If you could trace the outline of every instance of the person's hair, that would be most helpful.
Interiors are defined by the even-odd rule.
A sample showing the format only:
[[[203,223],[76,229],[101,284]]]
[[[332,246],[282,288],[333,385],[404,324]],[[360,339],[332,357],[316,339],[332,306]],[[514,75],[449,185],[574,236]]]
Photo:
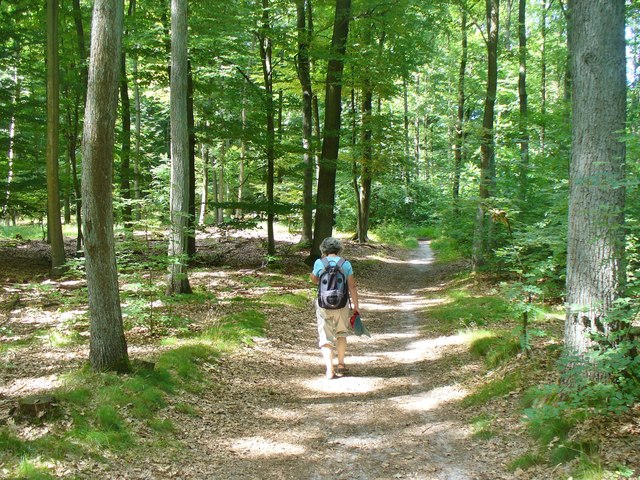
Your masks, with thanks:
[[[322,242],[320,246],[320,250],[322,254],[339,254],[342,250],[342,244],[340,240],[336,238],[332,237],[326,237]]]

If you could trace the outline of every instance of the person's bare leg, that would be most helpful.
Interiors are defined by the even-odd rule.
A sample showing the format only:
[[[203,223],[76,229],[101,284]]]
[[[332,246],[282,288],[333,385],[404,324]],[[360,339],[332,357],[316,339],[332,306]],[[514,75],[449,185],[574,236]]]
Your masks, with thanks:
[[[338,337],[336,341],[338,364],[340,366],[345,367],[344,361],[347,343],[347,341],[346,337]]]
[[[325,364],[326,368],[326,377],[329,379],[333,378],[334,374],[333,363],[333,347],[329,344],[328,344],[321,347],[321,350]]]

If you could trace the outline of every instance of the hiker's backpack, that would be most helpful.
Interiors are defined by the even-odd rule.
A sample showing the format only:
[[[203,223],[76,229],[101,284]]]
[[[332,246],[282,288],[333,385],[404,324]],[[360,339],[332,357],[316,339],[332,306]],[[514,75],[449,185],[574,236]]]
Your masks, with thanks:
[[[349,296],[346,276],[342,267],[346,260],[342,258],[338,261],[336,265],[331,265],[326,257],[322,257],[323,268],[319,276],[318,295],[317,299],[319,307],[327,309],[340,309],[346,306]]]

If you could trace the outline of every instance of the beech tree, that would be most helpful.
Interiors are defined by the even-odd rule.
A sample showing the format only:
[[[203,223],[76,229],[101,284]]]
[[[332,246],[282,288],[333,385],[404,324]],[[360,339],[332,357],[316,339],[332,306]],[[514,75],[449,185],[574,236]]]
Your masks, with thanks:
[[[170,191],[171,231],[169,242],[169,274],[167,290],[167,294],[186,293],[192,293],[187,276],[187,245],[189,205],[189,139],[187,101],[188,91],[187,27],[187,0],[171,0],[171,60],[170,83],[171,125],[171,187]]]
[[[123,20],[123,2],[119,0],[96,0],[94,4],[88,77],[87,99],[83,135],[83,169],[82,174],[83,220],[90,326],[90,365],[96,371],[110,370],[123,372],[129,369],[127,346],[124,334],[119,293],[114,240],[112,189],[115,130],[120,69]]]
[[[339,147],[341,116],[341,105],[342,79],[351,11],[351,0],[336,0],[335,18],[326,79],[325,112],[322,149],[319,165],[317,196],[317,207],[315,220],[313,246],[311,252],[311,256],[320,256],[320,244],[324,238],[331,236],[333,232],[336,176],[337,162]]]
[[[616,325],[605,320],[624,285],[624,216],[625,194],[624,182],[625,146],[622,136],[625,127],[626,113],[625,8],[625,0],[574,0],[571,5],[571,37],[572,107],[573,113],[567,265],[567,311],[565,327],[565,346],[569,355],[583,356],[594,343],[589,334],[598,333],[608,334]]]
[[[59,94],[59,81],[60,75],[59,71],[58,34],[58,0],[47,0],[47,7],[47,152],[47,198],[48,236],[51,247],[51,269],[54,274],[59,274],[65,262],[64,242],[60,214],[60,197],[58,160],[59,146],[59,113],[60,109]]]
[[[495,182],[495,142],[494,121],[498,74],[497,60],[498,56],[499,24],[499,0],[486,0],[486,25],[487,61],[487,82],[482,127],[479,201],[476,213],[473,243],[472,260],[474,270],[485,262],[485,256],[491,242],[491,219],[488,215],[488,200],[492,196]]]

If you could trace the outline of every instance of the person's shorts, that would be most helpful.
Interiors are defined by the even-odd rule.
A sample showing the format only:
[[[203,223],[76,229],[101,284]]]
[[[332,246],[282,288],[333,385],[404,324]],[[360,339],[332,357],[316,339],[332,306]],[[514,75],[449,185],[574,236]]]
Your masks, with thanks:
[[[348,305],[341,309],[331,310],[318,307],[316,302],[316,312],[319,343],[320,348],[326,345],[335,346],[335,339],[341,337],[347,337],[348,333],[350,310]]]

